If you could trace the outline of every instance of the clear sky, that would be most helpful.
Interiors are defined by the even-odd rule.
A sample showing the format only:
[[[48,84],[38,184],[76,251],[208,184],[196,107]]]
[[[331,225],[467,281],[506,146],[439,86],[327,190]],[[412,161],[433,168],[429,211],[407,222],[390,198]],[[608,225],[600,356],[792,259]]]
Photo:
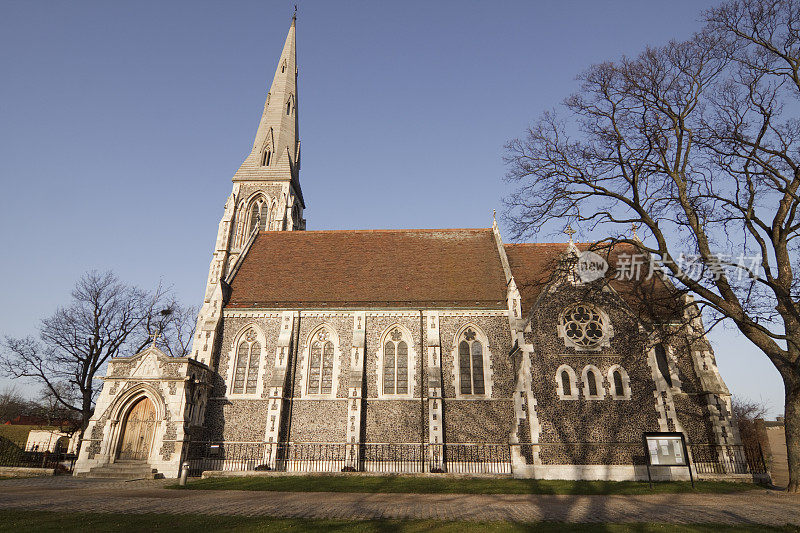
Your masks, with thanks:
[[[266,95],[290,22],[293,2],[247,1],[34,2],[29,0],[1,0],[0,5],[0,219],[3,247],[0,334],[23,335],[34,332],[38,320],[66,301],[76,279],[88,269],[112,269],[124,280],[150,288],[163,279],[188,305],[200,302],[223,205],[232,188],[230,179],[250,149]],[[301,179],[307,206],[308,229],[487,227],[508,188],[503,182],[502,145],[520,134],[528,123],[577,88],[574,76],[593,63],[639,53],[645,45],[686,37],[700,27],[700,11],[714,2],[699,1],[589,1],[447,2],[443,1],[362,2],[298,1],[299,118],[303,152]],[[733,393],[767,402],[773,415],[783,410],[783,386],[768,360],[733,330],[711,333],[722,374]]]

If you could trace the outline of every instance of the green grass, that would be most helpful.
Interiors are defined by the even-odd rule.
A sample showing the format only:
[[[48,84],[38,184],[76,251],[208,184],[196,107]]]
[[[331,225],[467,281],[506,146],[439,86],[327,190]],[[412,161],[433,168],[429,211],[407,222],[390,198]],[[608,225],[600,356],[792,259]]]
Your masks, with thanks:
[[[91,531],[96,532],[178,531],[227,532],[260,532],[265,531],[296,532],[329,531],[339,533],[394,533],[421,533],[425,532],[446,533],[542,532],[551,533],[566,531],[577,532],[599,531],[613,533],[687,532],[703,533],[766,531],[799,531],[793,527],[774,528],[763,526],[736,526],[713,524],[684,525],[680,524],[571,524],[549,522],[533,523],[443,521],[424,520],[406,521],[385,520],[361,521],[298,519],[277,519],[257,517],[206,515],[73,513],[34,511],[2,510],[0,514],[0,530],[7,532]]]
[[[27,441],[28,435],[31,430],[57,430],[58,428],[49,426],[29,425],[12,425],[0,424],[0,437],[4,437],[21,446],[24,447]]]
[[[570,481],[529,480],[502,478],[443,478],[395,476],[265,476],[261,477],[234,477],[212,478],[189,481],[185,488],[174,484],[168,488],[204,490],[231,490],[309,492],[394,493],[450,493],[473,494],[560,494],[605,495],[668,494],[677,493],[726,493],[746,491],[761,487],[754,484],[704,481],[695,483],[694,490],[689,482],[655,482],[652,491],[647,482]]]

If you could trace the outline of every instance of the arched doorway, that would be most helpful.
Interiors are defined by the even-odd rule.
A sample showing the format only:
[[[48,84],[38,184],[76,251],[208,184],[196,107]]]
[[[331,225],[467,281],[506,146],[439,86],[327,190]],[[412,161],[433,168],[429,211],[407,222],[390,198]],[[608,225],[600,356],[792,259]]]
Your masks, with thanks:
[[[148,459],[153,438],[156,422],[156,413],[153,403],[146,397],[142,397],[133,405],[125,419],[117,455],[117,459],[143,461]]]

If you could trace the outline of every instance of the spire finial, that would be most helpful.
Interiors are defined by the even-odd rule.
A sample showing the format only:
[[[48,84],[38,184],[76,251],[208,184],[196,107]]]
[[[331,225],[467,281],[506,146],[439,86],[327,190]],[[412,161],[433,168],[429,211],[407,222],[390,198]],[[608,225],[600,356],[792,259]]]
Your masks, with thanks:
[[[294,7],[294,11],[292,21],[293,19],[293,24],[296,20],[297,16],[297,4],[295,4]]]
[[[493,209],[493,223],[496,223],[496,209]]]
[[[572,243],[573,241],[573,235],[577,232],[568,224],[564,231],[564,233],[568,235],[569,237],[569,242]]]

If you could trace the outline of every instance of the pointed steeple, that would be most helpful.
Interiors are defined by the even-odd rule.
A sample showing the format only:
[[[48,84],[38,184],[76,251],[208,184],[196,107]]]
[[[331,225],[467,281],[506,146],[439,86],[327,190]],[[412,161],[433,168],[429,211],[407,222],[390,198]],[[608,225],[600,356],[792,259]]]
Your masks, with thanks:
[[[233,181],[291,181],[302,202],[302,195],[299,186],[300,147],[298,124],[298,105],[296,47],[296,17],[293,17],[265,104],[253,145],[252,150],[233,177]]]

